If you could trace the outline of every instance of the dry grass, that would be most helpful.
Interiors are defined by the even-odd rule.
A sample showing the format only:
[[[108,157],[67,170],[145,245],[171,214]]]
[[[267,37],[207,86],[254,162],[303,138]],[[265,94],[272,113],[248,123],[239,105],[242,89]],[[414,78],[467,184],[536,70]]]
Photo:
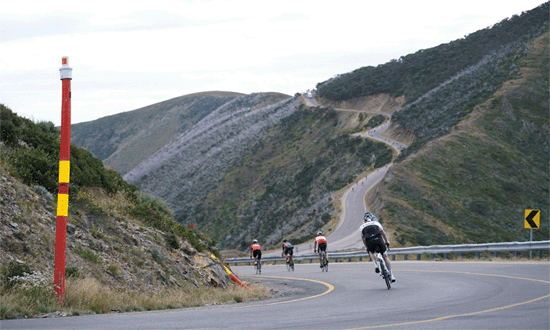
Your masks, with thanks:
[[[270,293],[265,286],[254,284],[249,285],[250,291],[243,287],[233,284],[228,288],[215,288],[195,287],[175,289],[168,289],[155,292],[117,290],[101,285],[95,278],[85,278],[83,279],[66,279],[65,304],[60,306],[56,296],[52,289],[54,285],[42,286],[30,286],[18,285],[11,289],[4,290],[0,304],[0,317],[4,319],[8,318],[33,317],[58,311],[67,315],[79,315],[93,313],[126,312],[132,311],[157,310],[192,307],[214,304],[233,303],[261,299],[270,297]]]

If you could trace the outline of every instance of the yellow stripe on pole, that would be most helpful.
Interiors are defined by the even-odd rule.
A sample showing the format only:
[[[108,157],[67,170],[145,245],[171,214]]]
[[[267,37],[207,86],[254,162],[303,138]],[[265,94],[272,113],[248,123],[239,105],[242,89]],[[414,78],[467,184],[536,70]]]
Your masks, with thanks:
[[[69,196],[66,194],[59,194],[58,197],[58,203],[57,212],[57,216],[68,216],[68,202]]]
[[[69,183],[70,175],[70,161],[60,161],[59,164],[59,183]]]

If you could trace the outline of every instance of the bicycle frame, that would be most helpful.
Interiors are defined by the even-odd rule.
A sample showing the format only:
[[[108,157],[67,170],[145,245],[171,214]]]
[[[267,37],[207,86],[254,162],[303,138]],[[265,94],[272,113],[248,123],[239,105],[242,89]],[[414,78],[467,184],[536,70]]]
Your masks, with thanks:
[[[391,289],[391,279],[385,262],[383,257],[381,253],[377,252],[376,255],[379,265],[380,269],[380,273],[381,277],[385,280],[388,290]]]

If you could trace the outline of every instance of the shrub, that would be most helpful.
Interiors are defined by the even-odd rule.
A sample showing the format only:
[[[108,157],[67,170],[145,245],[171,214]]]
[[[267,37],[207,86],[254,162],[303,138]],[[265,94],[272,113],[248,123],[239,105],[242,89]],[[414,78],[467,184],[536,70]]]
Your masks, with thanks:
[[[96,264],[98,264],[102,262],[101,258],[98,256],[93,252],[89,250],[83,249],[79,247],[75,249],[74,248],[74,252],[80,256],[84,259],[92,262]]]
[[[158,263],[162,265],[164,261],[164,256],[161,251],[158,250],[154,248],[152,248],[151,251],[152,256],[154,260]]]
[[[2,271],[4,274],[5,284],[8,288],[18,283],[17,277],[22,277],[26,274],[31,274],[30,267],[26,264],[21,264],[17,262],[13,261],[8,264],[7,268],[3,269]]]
[[[77,278],[81,275],[79,270],[78,267],[67,267],[65,270],[65,275],[67,278],[72,277]]]
[[[167,247],[173,249],[179,249],[180,246],[178,238],[173,234],[168,234],[166,237]]]

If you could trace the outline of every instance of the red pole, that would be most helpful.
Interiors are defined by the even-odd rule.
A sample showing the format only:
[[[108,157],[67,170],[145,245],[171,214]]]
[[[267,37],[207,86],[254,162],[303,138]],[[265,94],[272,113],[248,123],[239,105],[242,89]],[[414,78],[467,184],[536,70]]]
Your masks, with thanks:
[[[62,84],[62,103],[61,126],[60,160],[59,165],[59,180],[58,199],[56,229],[55,256],[54,281],[54,290],[57,294],[60,304],[64,304],[65,284],[66,239],[68,208],[69,187],[70,171],[70,139],[71,117],[71,91],[72,69],[68,65],[68,57],[62,57],[62,68],[60,68],[60,73]]]

